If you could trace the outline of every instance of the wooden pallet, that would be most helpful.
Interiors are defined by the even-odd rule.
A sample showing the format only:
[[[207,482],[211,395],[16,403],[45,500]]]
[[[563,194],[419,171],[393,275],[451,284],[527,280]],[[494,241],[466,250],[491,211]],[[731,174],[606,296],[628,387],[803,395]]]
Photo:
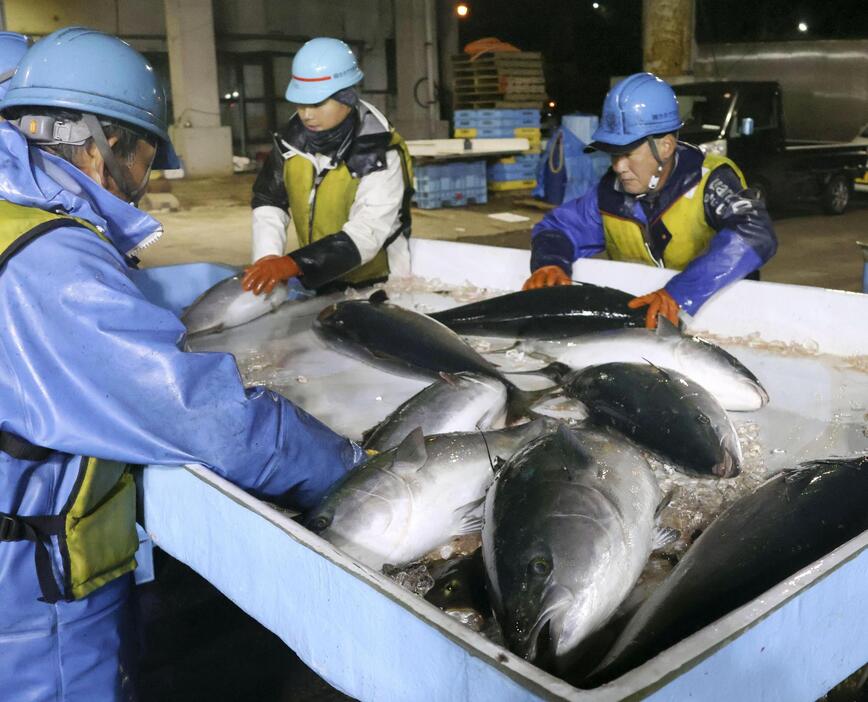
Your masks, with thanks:
[[[463,79],[481,77],[498,77],[503,75],[516,76],[537,77],[541,78],[543,74],[543,67],[541,55],[537,52],[500,52],[502,53],[487,54],[475,60],[471,60],[467,55],[454,56],[452,60],[453,73],[457,79]]]
[[[501,92],[512,91],[519,92],[524,89],[544,89],[544,79],[541,75],[537,77],[494,76],[457,79],[453,80],[453,90],[458,91],[466,91],[482,89],[495,89]]]
[[[542,64],[542,54],[538,52],[490,52],[474,58],[467,54],[458,54],[451,57],[453,65],[456,69],[468,67],[489,66],[506,67],[533,66]]]

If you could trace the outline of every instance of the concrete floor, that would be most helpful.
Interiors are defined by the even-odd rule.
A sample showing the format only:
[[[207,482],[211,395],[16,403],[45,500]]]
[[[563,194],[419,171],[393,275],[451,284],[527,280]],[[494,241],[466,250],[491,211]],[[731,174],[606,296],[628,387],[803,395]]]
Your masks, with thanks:
[[[139,589],[138,601],[142,627],[141,701],[204,700],[211,702],[254,700],[260,701],[339,702],[350,699],[329,687],[270,632],[253,621],[191,570],[161,553],[157,581]],[[249,196],[254,176],[247,174],[227,178],[171,182],[171,188],[181,205],[180,212],[154,212],[167,231],[160,241],[140,254],[143,266],[152,266],[197,261],[222,262],[240,266],[249,262],[250,240]],[[863,261],[855,240],[868,240],[868,194],[857,193],[851,210],[838,217],[821,216],[813,205],[773,214],[780,244],[778,254],[763,270],[763,280],[861,291]],[[546,211],[528,202],[528,192],[498,194],[487,205],[441,210],[414,210],[414,236],[527,248],[530,229]],[[860,673],[825,697],[828,702],[841,702],[866,699]],[[506,224],[488,216],[500,212],[509,212],[527,217],[527,221]]]
[[[207,261],[243,265],[250,261],[250,217],[249,200],[253,177],[250,173],[226,178],[171,182],[171,189],[182,207],[178,212],[153,212],[164,225],[166,232],[160,241],[141,253],[142,265],[151,266],[197,261]],[[772,213],[780,245],[778,253],[762,271],[763,280],[861,292],[863,260],[855,241],[868,239],[868,193],[855,193],[851,206],[845,214],[837,217],[822,215],[813,203]],[[528,248],[530,229],[546,212],[538,206],[529,206],[527,190],[516,193],[498,193],[488,204],[461,208],[413,211],[413,232],[416,237],[462,241],[520,248]],[[488,216],[499,212],[508,212],[529,218],[525,222],[505,223]]]

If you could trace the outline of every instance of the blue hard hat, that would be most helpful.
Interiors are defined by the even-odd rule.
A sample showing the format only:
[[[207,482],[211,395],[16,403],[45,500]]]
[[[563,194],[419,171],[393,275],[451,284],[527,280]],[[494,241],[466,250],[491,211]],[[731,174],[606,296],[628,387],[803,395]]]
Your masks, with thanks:
[[[95,30],[79,27],[68,27],[50,34],[31,47],[21,60],[17,71],[9,83],[8,90],[0,105],[0,112],[15,107],[50,107],[88,113],[121,121],[156,137],[157,148],[153,168],[178,168],[180,164],[168,134],[166,95],[162,83],[147,60],[138,52],[119,38]]]
[[[27,51],[29,46],[29,40],[25,35],[13,32],[0,32],[0,100],[5,95],[10,80],[20,60]]]
[[[313,105],[322,102],[341,89],[357,84],[364,78],[363,74],[350,47],[340,39],[321,37],[306,42],[294,57],[292,65],[292,76],[286,91],[285,99],[293,103]]]
[[[675,132],[682,126],[678,103],[674,92],[668,84],[650,73],[637,73],[626,78],[614,86],[605,97],[599,125],[592,136],[591,147],[607,151],[617,150],[653,135]]]

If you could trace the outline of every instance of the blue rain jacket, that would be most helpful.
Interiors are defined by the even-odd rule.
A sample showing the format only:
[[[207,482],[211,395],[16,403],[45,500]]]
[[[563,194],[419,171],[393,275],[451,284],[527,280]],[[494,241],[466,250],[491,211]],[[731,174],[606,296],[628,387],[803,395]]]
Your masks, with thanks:
[[[665,288],[684,311],[693,314],[718,290],[758,269],[775,254],[777,241],[767,210],[763,203],[745,192],[735,172],[729,166],[721,166],[713,171],[702,194],[706,222],[717,232],[704,252],[668,281]],[[531,270],[550,265],[558,265],[569,274],[574,260],[592,256],[605,250],[604,230],[599,206],[600,188],[610,187],[618,180],[604,177],[597,187],[551,211],[533,228]],[[639,198],[623,195],[635,218],[646,224],[655,219],[683,193],[691,179],[694,183],[703,159],[696,157],[697,148],[679,143],[677,165],[655,198]]]
[[[60,512],[73,487],[82,455],[139,464],[202,464],[249,491],[303,509],[315,504],[331,484],[363,457],[363,451],[276,393],[262,387],[245,389],[231,354],[183,352],[178,347],[186,330],[174,314],[149,302],[131,280],[125,255],[155,240],[162,231],[155,219],[110,194],[67,162],[32,147],[12,125],[0,123],[0,198],[21,205],[62,212],[88,221],[103,230],[110,243],[81,227],[61,227],[36,239],[9,260],[0,275],[0,428],[57,452],[41,463],[18,460],[0,451],[0,512],[23,515],[46,515]],[[108,700],[121,698],[124,680],[120,646],[129,576],[112,582],[79,602],[40,603],[31,542],[0,542],[0,696],[18,700]],[[63,567],[55,548],[54,566],[59,576]]]

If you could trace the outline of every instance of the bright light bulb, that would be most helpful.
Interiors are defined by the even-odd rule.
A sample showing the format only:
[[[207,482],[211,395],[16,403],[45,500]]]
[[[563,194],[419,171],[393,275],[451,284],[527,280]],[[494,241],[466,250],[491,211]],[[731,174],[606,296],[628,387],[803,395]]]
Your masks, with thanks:
[[[600,7],[600,3],[596,2],[595,1],[592,5],[593,9],[599,9]]]
[[[469,6],[464,3],[460,3],[455,7],[455,11],[458,16],[463,18],[468,16],[469,12]]]
[[[804,22],[800,22],[798,25],[798,30],[801,32],[806,32],[808,29],[808,25]]]

